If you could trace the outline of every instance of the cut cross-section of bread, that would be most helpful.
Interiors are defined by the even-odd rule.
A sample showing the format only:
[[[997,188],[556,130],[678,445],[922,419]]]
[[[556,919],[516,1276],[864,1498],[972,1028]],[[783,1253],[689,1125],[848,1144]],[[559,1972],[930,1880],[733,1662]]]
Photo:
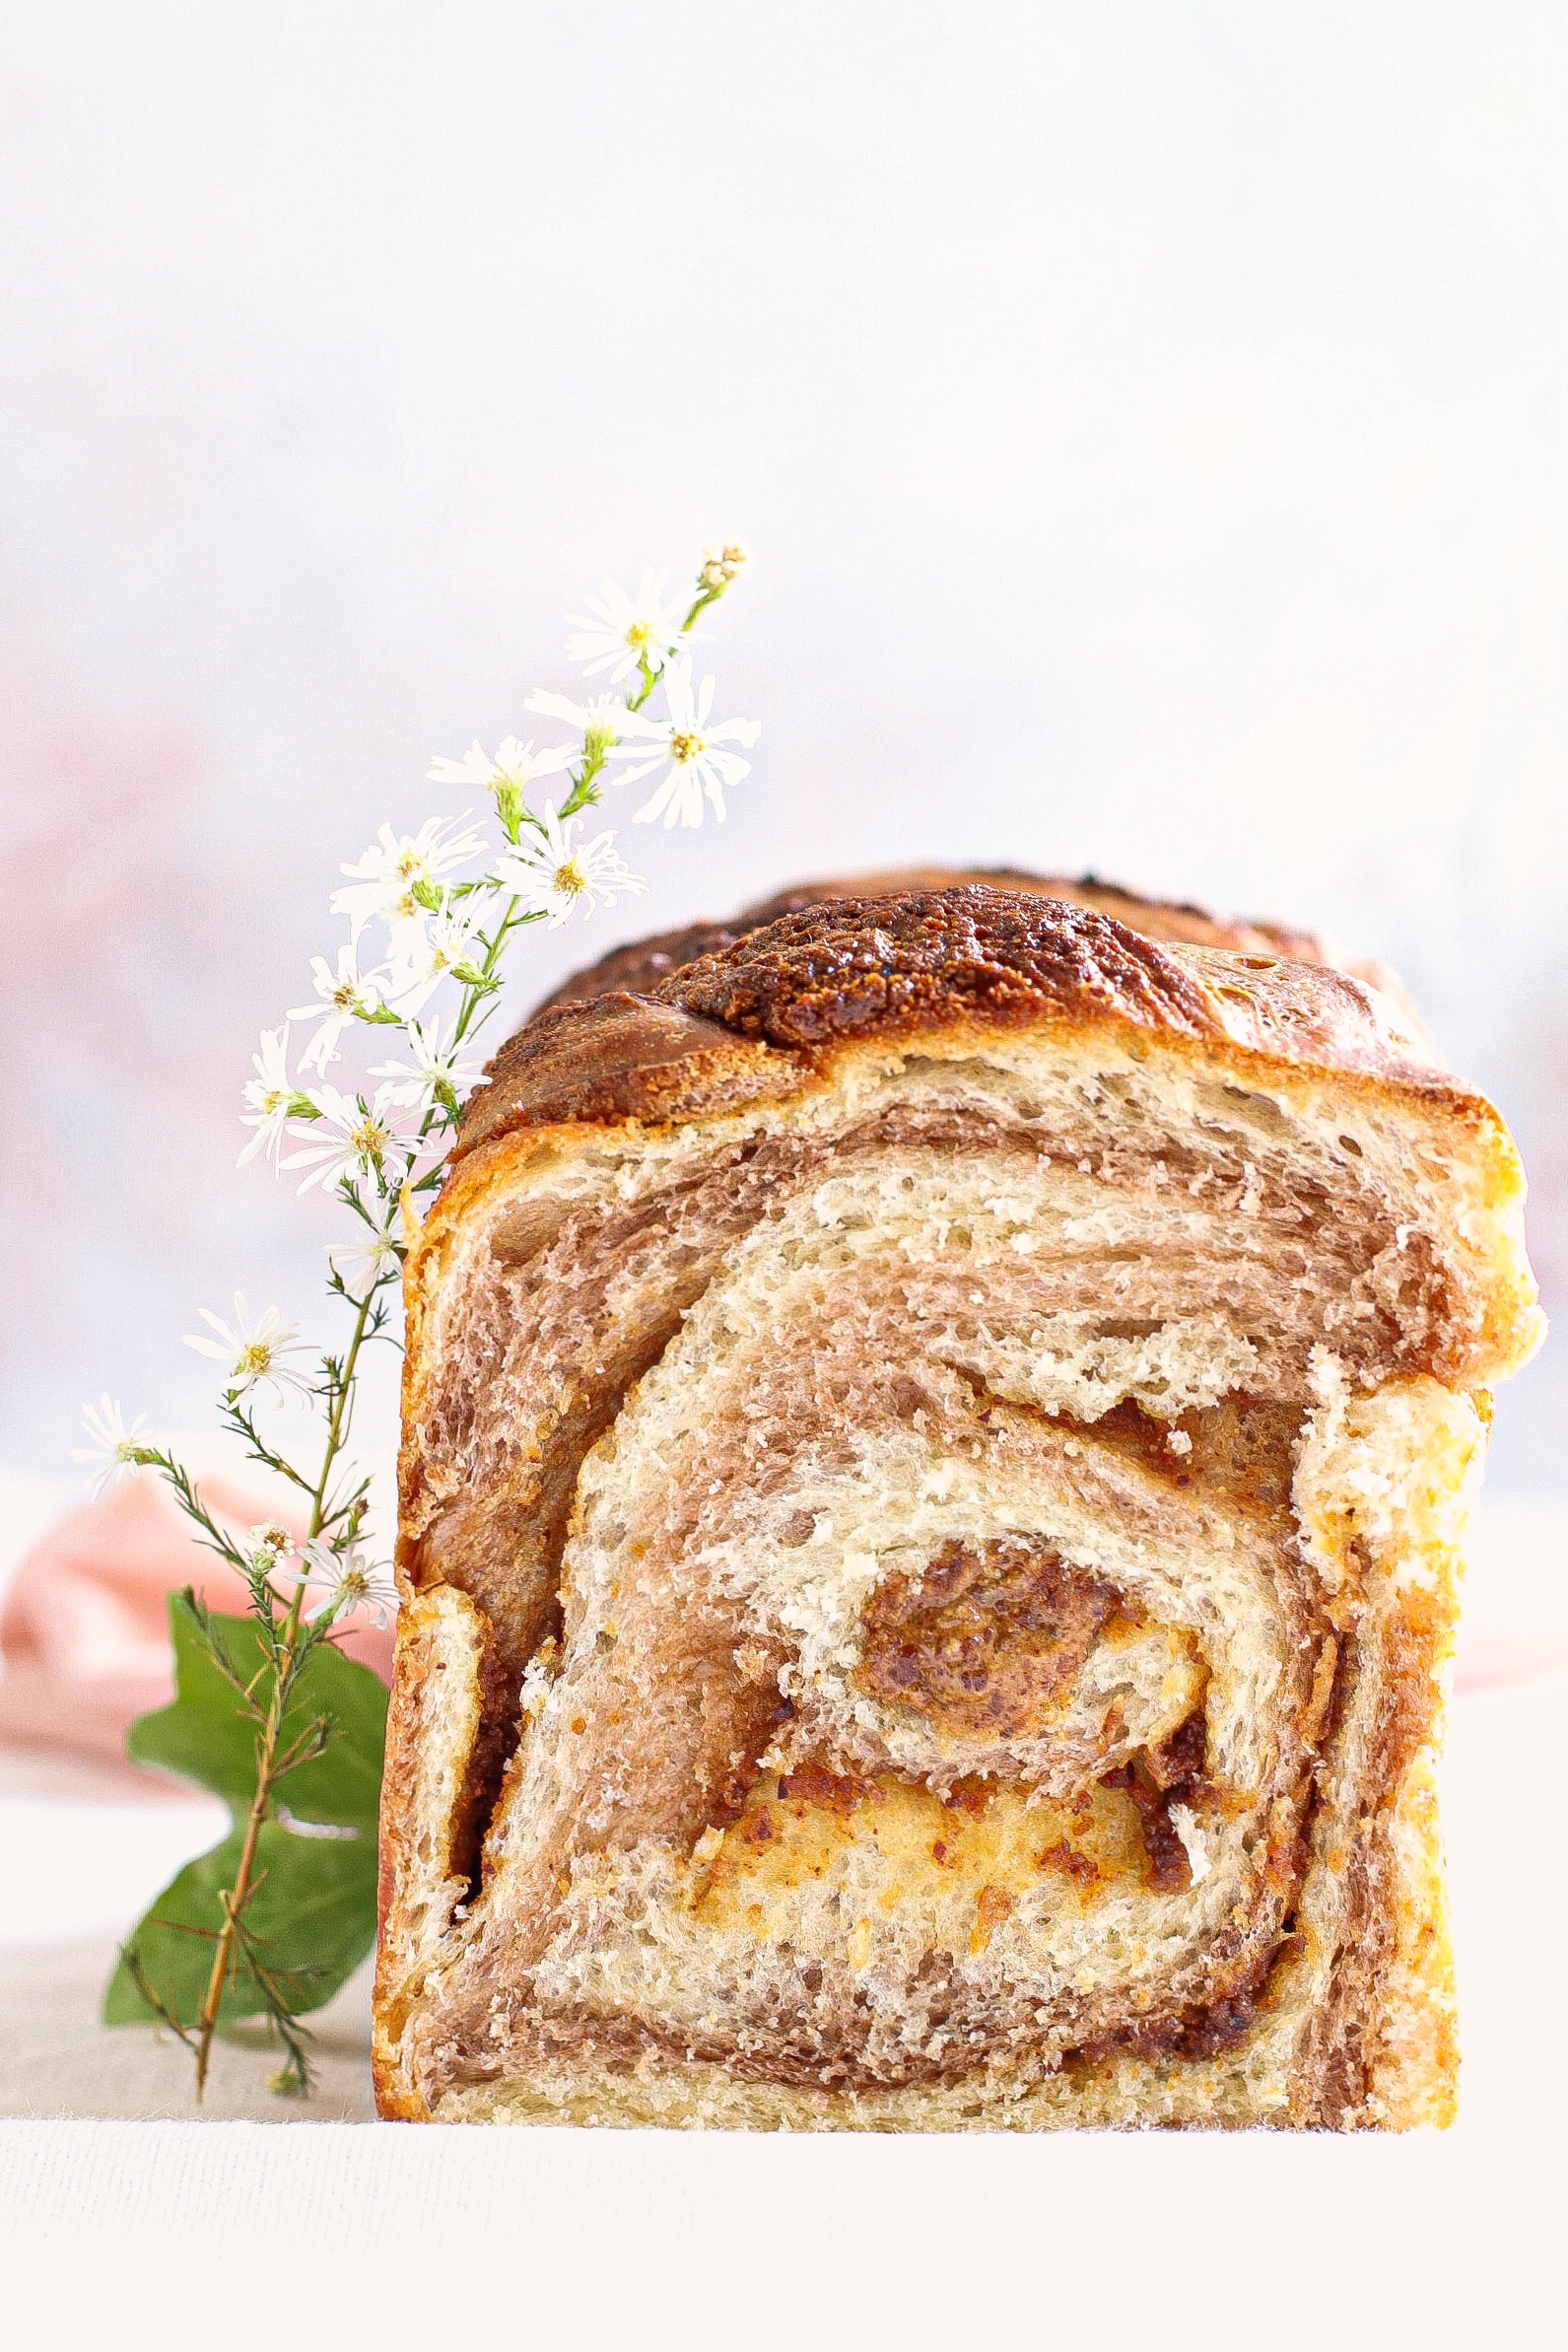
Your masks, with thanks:
[[[502,1049],[409,1263],[401,1552],[405,1583],[384,1800],[375,2068],[390,2116],[890,2129],[1170,2123],[1401,2127],[1451,2114],[1457,2058],[1433,1776],[1466,1514],[1483,1453],[1491,1390],[1537,1343],[1516,1152],[1496,1112],[1442,1072],[1396,1003],[1327,962],[1153,939],[1084,905],[971,885],[806,905],[648,985],[555,1004]]]

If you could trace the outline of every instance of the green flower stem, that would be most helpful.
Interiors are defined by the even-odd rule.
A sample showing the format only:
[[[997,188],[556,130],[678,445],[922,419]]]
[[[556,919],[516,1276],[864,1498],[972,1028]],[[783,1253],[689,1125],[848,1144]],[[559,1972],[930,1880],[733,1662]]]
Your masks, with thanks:
[[[319,1478],[313,1490],[309,1538],[321,1533],[326,1511],[325,1499],[333,1466],[347,1438],[358,1358],[365,1340],[374,1305],[381,1285],[378,1281],[371,1286],[360,1303],[347,1354],[331,1382],[332,1404]]]
[[[585,738],[581,769],[573,782],[573,789],[557,812],[561,822],[586,806],[597,803],[600,797],[596,780],[608,761],[609,742],[596,738]],[[627,707],[634,710],[642,706],[637,702],[630,702]]]
[[[257,1839],[272,1804],[278,1764],[277,1748],[286,1706],[296,1678],[305,1586],[298,1585],[279,1635],[270,1697],[256,1747],[257,1782],[249,1808],[234,1888],[219,1894],[224,1916],[215,1947],[213,1966],[197,2018],[195,2033],[195,2094],[198,2105],[203,2098],[222,1999],[242,1918],[250,1898]]]
[[[134,1457],[137,1467],[157,1468],[172,1487],[183,1510],[202,1531],[211,1549],[243,1574],[248,1564],[244,1556],[217,1524],[200,1501],[188,1473],[170,1456],[153,1447],[139,1447]]]
[[[480,982],[463,985],[463,1000],[454,1026],[452,1043],[454,1049],[467,1035],[475,1012],[482,999],[491,993],[491,986],[505,945],[511,933],[534,918],[516,915],[518,900],[514,895],[510,900],[493,938],[486,941],[486,957],[480,969]],[[421,1141],[429,1133],[434,1117],[432,1111],[421,1130]]]
[[[302,1666],[314,1642],[330,1629],[330,1615],[318,1633],[301,1631],[305,1585],[301,1580],[272,1638],[273,1662],[271,1690],[256,1741],[256,1779],[233,1886],[220,1892],[223,1920],[217,1936],[212,1967],[191,2039],[195,2056],[195,2097],[203,2101],[223,1997],[238,1944],[244,1945],[244,1914],[253,1894],[256,1849],[260,1832],[273,1807],[277,1782],[301,1759],[296,1753],[279,1758],[278,1744],[285,1713]],[[349,1347],[340,1366],[329,1365],[330,1414],[318,1479],[311,1492],[310,1539],[342,1513],[328,1511],[327,1496],[334,1466],[347,1440],[359,1355],[371,1329],[380,1283],[374,1283],[359,1303]],[[145,1460],[169,1478],[182,1505],[220,1555],[243,1571],[248,1563],[201,1503],[186,1471],[170,1457],[147,1449]],[[303,2068],[303,2052],[280,2019],[296,2074]],[[357,1530],[359,1496],[348,1506],[351,1538]],[[279,1459],[276,1464],[302,1487],[307,1482]],[[272,1449],[262,1448],[263,1459],[273,1459]]]

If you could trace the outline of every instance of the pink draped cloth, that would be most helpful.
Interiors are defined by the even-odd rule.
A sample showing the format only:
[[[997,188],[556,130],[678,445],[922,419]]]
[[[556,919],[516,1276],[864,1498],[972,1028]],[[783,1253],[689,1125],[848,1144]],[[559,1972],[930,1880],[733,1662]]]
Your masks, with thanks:
[[[192,1585],[215,1610],[239,1614],[248,1603],[241,1577],[202,1543],[162,1478],[140,1472],[55,1524],[19,1563],[0,1611],[0,1739],[121,1758],[126,1730],[138,1714],[169,1702],[174,1693],[167,1614],[169,1592]],[[221,1526],[242,1540],[250,1526],[275,1520],[303,1538],[307,1522],[296,1490],[265,1473],[202,1476],[197,1482],[200,1498]],[[389,1682],[392,1631],[350,1620],[341,1647]]]

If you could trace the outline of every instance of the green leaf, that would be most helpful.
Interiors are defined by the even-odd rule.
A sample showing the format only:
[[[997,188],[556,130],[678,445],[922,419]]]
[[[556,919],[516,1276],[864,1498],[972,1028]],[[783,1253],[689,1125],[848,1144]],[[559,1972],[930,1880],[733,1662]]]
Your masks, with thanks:
[[[269,1821],[258,1833],[255,1890],[243,1915],[246,1934],[292,2014],[305,2014],[325,2004],[363,1960],[375,1941],[376,1853],[374,1837],[359,1832],[352,1839],[308,1838]],[[211,1974],[215,1937],[222,1919],[219,1893],[234,1886],[243,1836],[239,1828],[207,1853],[184,1867],[155,1902],[129,1939],[144,1974],[175,2019],[193,2025]],[[267,2011],[270,2005],[247,1958],[239,1951],[218,2010],[220,2025]],[[108,2025],[151,2021],[157,2017],[122,1959],[106,1990],[103,2015]]]
[[[257,1843],[258,1881],[242,1921],[254,1961],[275,1979],[287,2007],[300,2014],[322,2006],[362,1962],[375,1939],[377,1817],[387,1695],[377,1678],[324,1641],[309,1652],[284,1719],[280,1751],[320,1717],[328,1717],[334,1733],[323,1753],[296,1766],[277,1786],[279,1817],[263,1824]],[[212,1850],[181,1869],[127,1939],[146,1978],[176,2020],[193,2024],[208,1981],[223,1911],[219,1896],[235,1885],[243,1825],[256,1786],[255,1732],[240,1695],[213,1659],[189,1595],[170,1596],[177,1695],[171,1705],[139,1718],[126,1738],[135,1759],[164,1766],[216,1792],[231,1808],[232,1830]],[[214,1615],[206,1622],[241,1685],[260,1675],[255,1695],[264,1708],[273,1672],[261,1628],[251,1618]],[[238,1949],[219,2022],[262,2013],[271,2006],[249,1958]],[[151,2020],[158,2015],[122,1959],[106,1991],[104,2017],[111,2024]],[[348,1834],[309,1834],[322,1826]]]

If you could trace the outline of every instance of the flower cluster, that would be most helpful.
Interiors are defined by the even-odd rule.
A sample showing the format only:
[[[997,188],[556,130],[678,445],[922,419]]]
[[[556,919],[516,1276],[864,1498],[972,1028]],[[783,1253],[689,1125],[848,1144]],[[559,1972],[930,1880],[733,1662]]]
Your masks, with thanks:
[[[383,824],[329,899],[348,935],[310,962],[310,995],[262,1035],[241,1097],[242,1162],[259,1157],[342,1202],[353,1231],[329,1247],[329,1289],[353,1310],[343,1351],[316,1355],[273,1308],[254,1320],[238,1292],[232,1322],[205,1308],[187,1345],[223,1367],[222,1415],[253,1454],[309,1496],[311,1529],[303,1557],[321,1573],[335,1561],[337,1606],[380,1606],[382,1570],[366,1567],[359,1546],[368,1486],[339,1478],[363,1348],[393,1333],[390,1295],[403,1264],[406,1203],[438,1183],[448,1139],[481,1070],[473,1042],[497,1004],[507,947],[526,925],[558,926],[646,889],[620,854],[613,829],[586,831],[586,817],[608,787],[648,784],[632,821],[698,828],[709,808],[720,822],[761,729],[754,720],[715,720],[716,679],[693,674],[696,625],[747,567],[746,549],[733,541],[707,546],[691,590],[671,597],[668,573],[645,570],[635,596],[610,581],[568,621],[567,656],[596,687],[582,699],[541,688],[523,706],[558,738],[540,743],[515,737],[432,762],[429,780],[489,801],[497,823],[437,812],[409,834]],[[326,1422],[320,1473],[302,1472],[261,1436],[254,1416],[261,1391],[309,1398]],[[101,1477],[164,1461],[106,1396],[87,1420]],[[353,1077],[342,1074],[346,1047],[375,1039],[383,1054]]]
[[[390,1568],[369,1562],[358,1544],[337,1549],[315,1537],[300,1542],[278,1522],[250,1527],[244,1550],[250,1582],[267,1587],[273,1607],[287,1609],[299,1594],[304,1623],[327,1630],[338,1617],[362,1609],[375,1625],[387,1625],[395,1614],[399,1601]]]
[[[585,836],[584,817],[608,786],[652,780],[633,821],[697,827],[747,775],[757,723],[714,720],[715,679],[692,677],[693,627],[746,566],[745,550],[734,543],[708,547],[690,595],[670,600],[666,574],[645,572],[636,598],[610,583],[569,623],[568,656],[607,687],[583,701],[541,689],[524,706],[563,739],[539,747],[514,737],[433,763],[430,778],[492,803],[499,834],[464,814],[434,814],[412,834],[383,825],[330,899],[348,936],[310,962],[310,997],[263,1033],[241,1095],[242,1162],[258,1156],[340,1200],[353,1229],[329,1248],[328,1287],[350,1315],[345,1345],[315,1353],[273,1307],[256,1318],[237,1291],[231,1321],[204,1307],[186,1345],[222,1368],[221,1414],[230,1429],[300,1496],[304,1533],[268,1523],[240,1535],[212,1517],[188,1470],[106,1396],[85,1418],[100,1482],[135,1467],[160,1472],[208,1545],[243,1578],[258,1664],[239,1669],[223,1625],[191,1591],[177,1605],[255,1759],[238,1863],[225,1864],[204,1916],[175,1922],[212,1944],[196,1965],[201,1983],[157,1980],[142,1949],[167,1951],[170,1930],[155,1906],[120,1957],[137,2001],[191,2048],[200,2098],[220,2019],[239,1970],[289,2055],[274,2088],[307,2091],[310,2067],[300,1987],[342,1979],[329,1959],[302,1970],[262,1935],[252,1902],[266,1871],[255,1860],[268,1820],[291,1821],[280,1792],[303,1766],[329,1764],[339,1728],[328,1713],[299,1713],[321,1680],[320,1653],[353,1616],[384,1624],[398,1608],[394,1578],[365,1551],[370,1482],[344,1467],[364,1348],[396,1337],[395,1302],[413,1198],[439,1183],[447,1141],[479,1072],[473,1042],[497,1006],[507,946],[529,924],[559,925],[645,889],[606,829]],[[258,1399],[264,1391],[306,1399],[320,1418],[320,1454],[304,1469],[257,1426]],[[382,1055],[356,1077],[343,1072],[346,1047],[375,1041]],[[279,1916],[286,1868],[270,1899]]]

